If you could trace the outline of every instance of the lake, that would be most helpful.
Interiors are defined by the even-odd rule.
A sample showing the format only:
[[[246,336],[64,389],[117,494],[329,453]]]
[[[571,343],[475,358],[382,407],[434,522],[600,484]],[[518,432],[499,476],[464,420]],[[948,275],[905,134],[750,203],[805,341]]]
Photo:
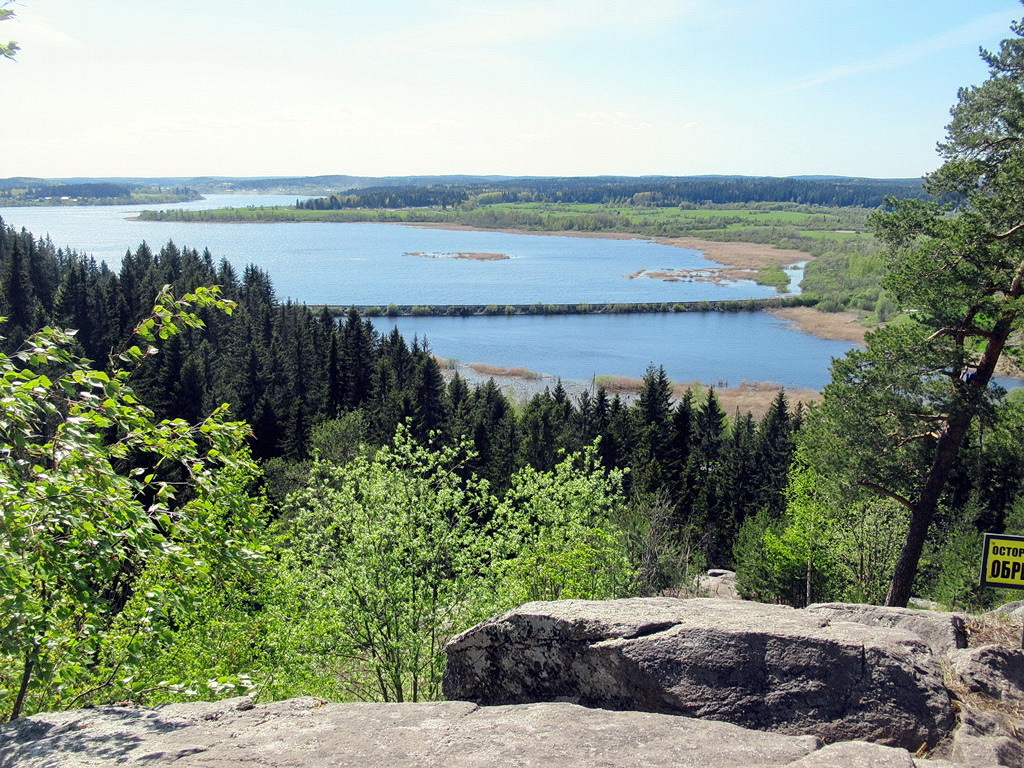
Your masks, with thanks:
[[[831,357],[844,355],[851,345],[846,342],[828,341],[794,331],[789,323],[763,312],[489,317],[411,317],[374,319],[375,326],[384,333],[396,326],[406,339],[425,338],[435,353],[464,363],[479,362],[508,366],[520,366],[536,373],[585,382],[600,374],[640,377],[650,363],[663,365],[669,378],[675,381],[694,381],[720,386],[735,386],[744,381],[773,381],[790,388],[804,387],[819,389],[829,381],[828,368]]]
[[[445,230],[372,223],[324,223],[228,224],[130,221],[145,205],[0,208],[4,222],[103,260],[116,269],[124,252],[145,241],[156,249],[171,239],[180,246],[210,249],[215,259],[226,258],[239,269],[252,262],[270,274],[280,299],[333,304],[500,304],[694,301],[753,298],[774,295],[774,290],[746,280],[724,285],[626,277],[637,270],[696,269],[710,265],[698,252],[644,241]],[[770,380],[792,387],[821,388],[827,381],[830,358],[844,354],[850,343],[828,341],[797,332],[789,323],[760,312],[583,316],[379,319],[374,322],[384,332],[395,324],[407,338],[426,336],[436,354],[461,360],[517,366],[567,379],[590,379],[595,373],[640,377],[649,363],[663,364],[670,378],[710,383]],[[166,207],[194,209],[294,203],[295,196],[222,195]],[[458,253],[499,253],[510,257],[502,260],[479,261],[449,257]]]
[[[68,246],[101,259],[116,269],[126,249],[145,241],[154,249],[172,240],[180,246],[208,247],[217,259],[226,258],[237,266],[253,263],[270,273],[279,297],[309,303],[348,304],[502,304],[694,301],[774,296],[775,290],[746,280],[720,286],[705,282],[671,282],[650,278],[626,278],[639,270],[697,269],[711,265],[696,251],[643,241],[445,230],[375,223],[201,223],[128,221],[145,206],[83,206],[79,207],[33,207],[0,209],[0,217],[10,224],[51,238],[56,246]],[[202,208],[295,203],[294,196],[217,196],[167,208]],[[458,253],[506,254],[507,259],[484,261],[449,257]]]

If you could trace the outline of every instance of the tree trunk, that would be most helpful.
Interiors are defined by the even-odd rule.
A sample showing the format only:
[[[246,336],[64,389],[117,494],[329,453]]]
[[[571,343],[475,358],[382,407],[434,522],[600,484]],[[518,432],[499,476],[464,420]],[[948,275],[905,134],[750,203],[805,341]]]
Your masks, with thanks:
[[[38,643],[34,643],[31,649],[27,651],[21,680],[17,696],[16,697],[9,720],[13,721],[19,718],[24,702],[32,675],[36,657],[39,649]]]
[[[951,419],[939,437],[932,465],[917,500],[912,506],[910,523],[893,576],[886,600],[886,606],[906,607],[929,526],[936,510],[947,479],[974,414],[972,407],[964,413]],[[1016,312],[1008,312],[1001,316],[994,326],[976,371],[967,379],[966,386],[975,392],[979,399],[987,388],[1016,317]],[[1014,299],[1020,292],[1020,280],[1015,280],[1010,296]]]
[[[911,511],[911,519],[892,579],[886,600],[886,606],[906,607],[909,600],[913,581],[930,524],[936,510],[940,496],[960,446],[972,419],[968,416],[950,422],[939,439],[933,463],[921,492]]]

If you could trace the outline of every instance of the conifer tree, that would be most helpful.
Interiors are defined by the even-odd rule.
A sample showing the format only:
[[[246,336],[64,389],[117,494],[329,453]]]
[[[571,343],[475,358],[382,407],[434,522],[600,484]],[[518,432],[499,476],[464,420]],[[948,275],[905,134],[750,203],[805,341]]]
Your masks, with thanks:
[[[340,359],[342,400],[345,410],[351,410],[359,407],[370,399],[372,392],[373,375],[375,364],[375,341],[372,323],[363,320],[355,309],[350,309],[343,326]]]
[[[437,361],[424,344],[416,357],[414,374],[410,383],[412,408],[411,417],[411,434],[422,442],[427,442],[432,433],[436,433],[438,438],[443,439],[449,434],[445,384]]]
[[[780,390],[762,419],[757,430],[756,461],[760,477],[758,485],[759,494],[758,507],[767,508],[773,517],[781,515],[785,508],[785,490],[787,483],[788,473],[794,450],[793,427],[789,412],[788,401],[784,390]]]

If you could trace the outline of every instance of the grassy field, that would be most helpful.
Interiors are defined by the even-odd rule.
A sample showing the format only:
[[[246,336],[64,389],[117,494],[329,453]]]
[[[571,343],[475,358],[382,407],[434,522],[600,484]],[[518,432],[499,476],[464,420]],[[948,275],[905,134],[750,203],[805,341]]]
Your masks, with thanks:
[[[445,223],[544,230],[569,228],[585,231],[617,231],[664,235],[670,230],[677,234],[705,233],[710,234],[752,232],[784,228],[794,235],[816,238],[836,237],[842,239],[862,236],[867,230],[867,210],[856,208],[817,208],[806,206],[788,206],[807,210],[764,209],[762,203],[752,207],[648,208],[584,204],[497,203],[489,205],[449,209],[429,208],[310,210],[289,206],[230,208],[194,211],[143,211],[139,218],[143,220],[240,221],[377,221]]]

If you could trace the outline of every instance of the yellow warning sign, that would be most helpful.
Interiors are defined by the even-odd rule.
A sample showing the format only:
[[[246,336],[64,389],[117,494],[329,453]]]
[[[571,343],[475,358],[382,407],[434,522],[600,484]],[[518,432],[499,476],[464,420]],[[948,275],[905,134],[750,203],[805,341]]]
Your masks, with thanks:
[[[1001,534],[985,534],[980,585],[1007,588],[1024,588],[1024,536]]]

